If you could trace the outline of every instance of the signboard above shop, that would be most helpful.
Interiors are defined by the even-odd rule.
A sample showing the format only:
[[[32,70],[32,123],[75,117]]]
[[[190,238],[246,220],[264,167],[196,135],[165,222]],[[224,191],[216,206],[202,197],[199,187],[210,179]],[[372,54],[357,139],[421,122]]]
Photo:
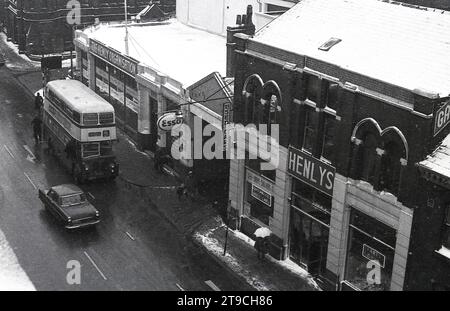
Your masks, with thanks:
[[[437,110],[435,114],[434,135],[435,136],[448,125],[450,124],[450,99],[449,99]]]
[[[102,58],[120,69],[133,76],[137,75],[138,70],[137,69],[139,62],[133,58],[122,54],[118,51],[108,47],[105,45],[91,38],[90,41],[89,48],[90,52],[101,58]]]
[[[335,168],[332,166],[314,157],[308,153],[289,146],[288,165],[288,171],[292,176],[321,191],[331,196],[333,195],[333,191],[335,174]]]

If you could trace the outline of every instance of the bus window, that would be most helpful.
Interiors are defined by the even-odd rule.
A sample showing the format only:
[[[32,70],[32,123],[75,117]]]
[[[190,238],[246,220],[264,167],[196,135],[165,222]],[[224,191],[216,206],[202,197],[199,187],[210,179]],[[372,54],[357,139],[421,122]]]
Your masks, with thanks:
[[[108,112],[106,113],[100,113],[100,124],[113,124],[114,122],[114,114],[112,112]]]
[[[98,114],[96,113],[85,113],[87,114],[83,114],[83,125],[98,125]]]
[[[81,118],[80,113],[79,113],[75,111],[73,111],[73,120],[79,124],[81,123]]]
[[[88,143],[82,145],[82,157],[84,158],[88,157],[99,156],[100,154],[100,144],[98,143]]]

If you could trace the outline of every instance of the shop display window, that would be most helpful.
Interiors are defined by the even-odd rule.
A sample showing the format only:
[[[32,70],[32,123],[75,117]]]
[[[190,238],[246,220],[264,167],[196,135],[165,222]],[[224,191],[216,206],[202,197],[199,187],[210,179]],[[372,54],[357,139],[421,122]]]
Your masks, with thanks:
[[[390,287],[396,239],[396,231],[388,226],[352,208],[350,220],[349,237],[346,268],[345,275],[345,280],[362,291],[388,291]]]
[[[264,224],[269,225],[270,217],[273,217],[274,201],[273,195],[263,186],[257,183],[252,183],[246,177],[245,200],[250,206],[250,216]],[[264,183],[270,186],[269,187],[273,186],[272,182],[259,174],[251,171],[247,168],[247,174],[257,175],[261,177],[260,183]]]

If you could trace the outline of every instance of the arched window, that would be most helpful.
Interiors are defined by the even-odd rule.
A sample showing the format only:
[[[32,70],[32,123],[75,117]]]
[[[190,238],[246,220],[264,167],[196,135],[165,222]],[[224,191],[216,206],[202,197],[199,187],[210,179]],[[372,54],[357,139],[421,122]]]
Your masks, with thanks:
[[[392,141],[385,144],[384,153],[381,161],[380,178],[380,189],[391,193],[397,195],[398,193],[400,173],[401,164],[400,160],[402,156],[402,148],[396,143]]]
[[[369,132],[364,135],[363,139],[363,143],[360,150],[360,162],[358,166],[360,174],[359,178],[368,182],[373,185],[375,181],[376,171],[376,159],[377,155],[376,151],[378,144],[377,138],[374,134]]]
[[[261,101],[261,108],[260,112],[262,117],[259,119],[261,123],[266,125],[270,131],[270,125],[280,123],[281,111],[282,111],[281,100],[281,92],[276,82],[271,80],[264,84],[263,89],[263,93],[264,95]]]
[[[263,84],[261,78],[257,75],[253,75],[246,79],[244,86],[244,93],[243,91],[245,106],[245,122],[250,123],[259,123],[260,115],[261,115],[260,111],[261,101],[262,88]]]

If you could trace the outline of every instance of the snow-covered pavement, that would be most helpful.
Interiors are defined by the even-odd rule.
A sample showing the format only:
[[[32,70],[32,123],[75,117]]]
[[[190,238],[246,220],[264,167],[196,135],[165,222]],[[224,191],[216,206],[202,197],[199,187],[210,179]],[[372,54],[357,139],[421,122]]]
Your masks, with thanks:
[[[36,290],[34,286],[24,271],[19,264],[17,258],[6,239],[4,234],[0,229],[0,291],[32,291]]]

